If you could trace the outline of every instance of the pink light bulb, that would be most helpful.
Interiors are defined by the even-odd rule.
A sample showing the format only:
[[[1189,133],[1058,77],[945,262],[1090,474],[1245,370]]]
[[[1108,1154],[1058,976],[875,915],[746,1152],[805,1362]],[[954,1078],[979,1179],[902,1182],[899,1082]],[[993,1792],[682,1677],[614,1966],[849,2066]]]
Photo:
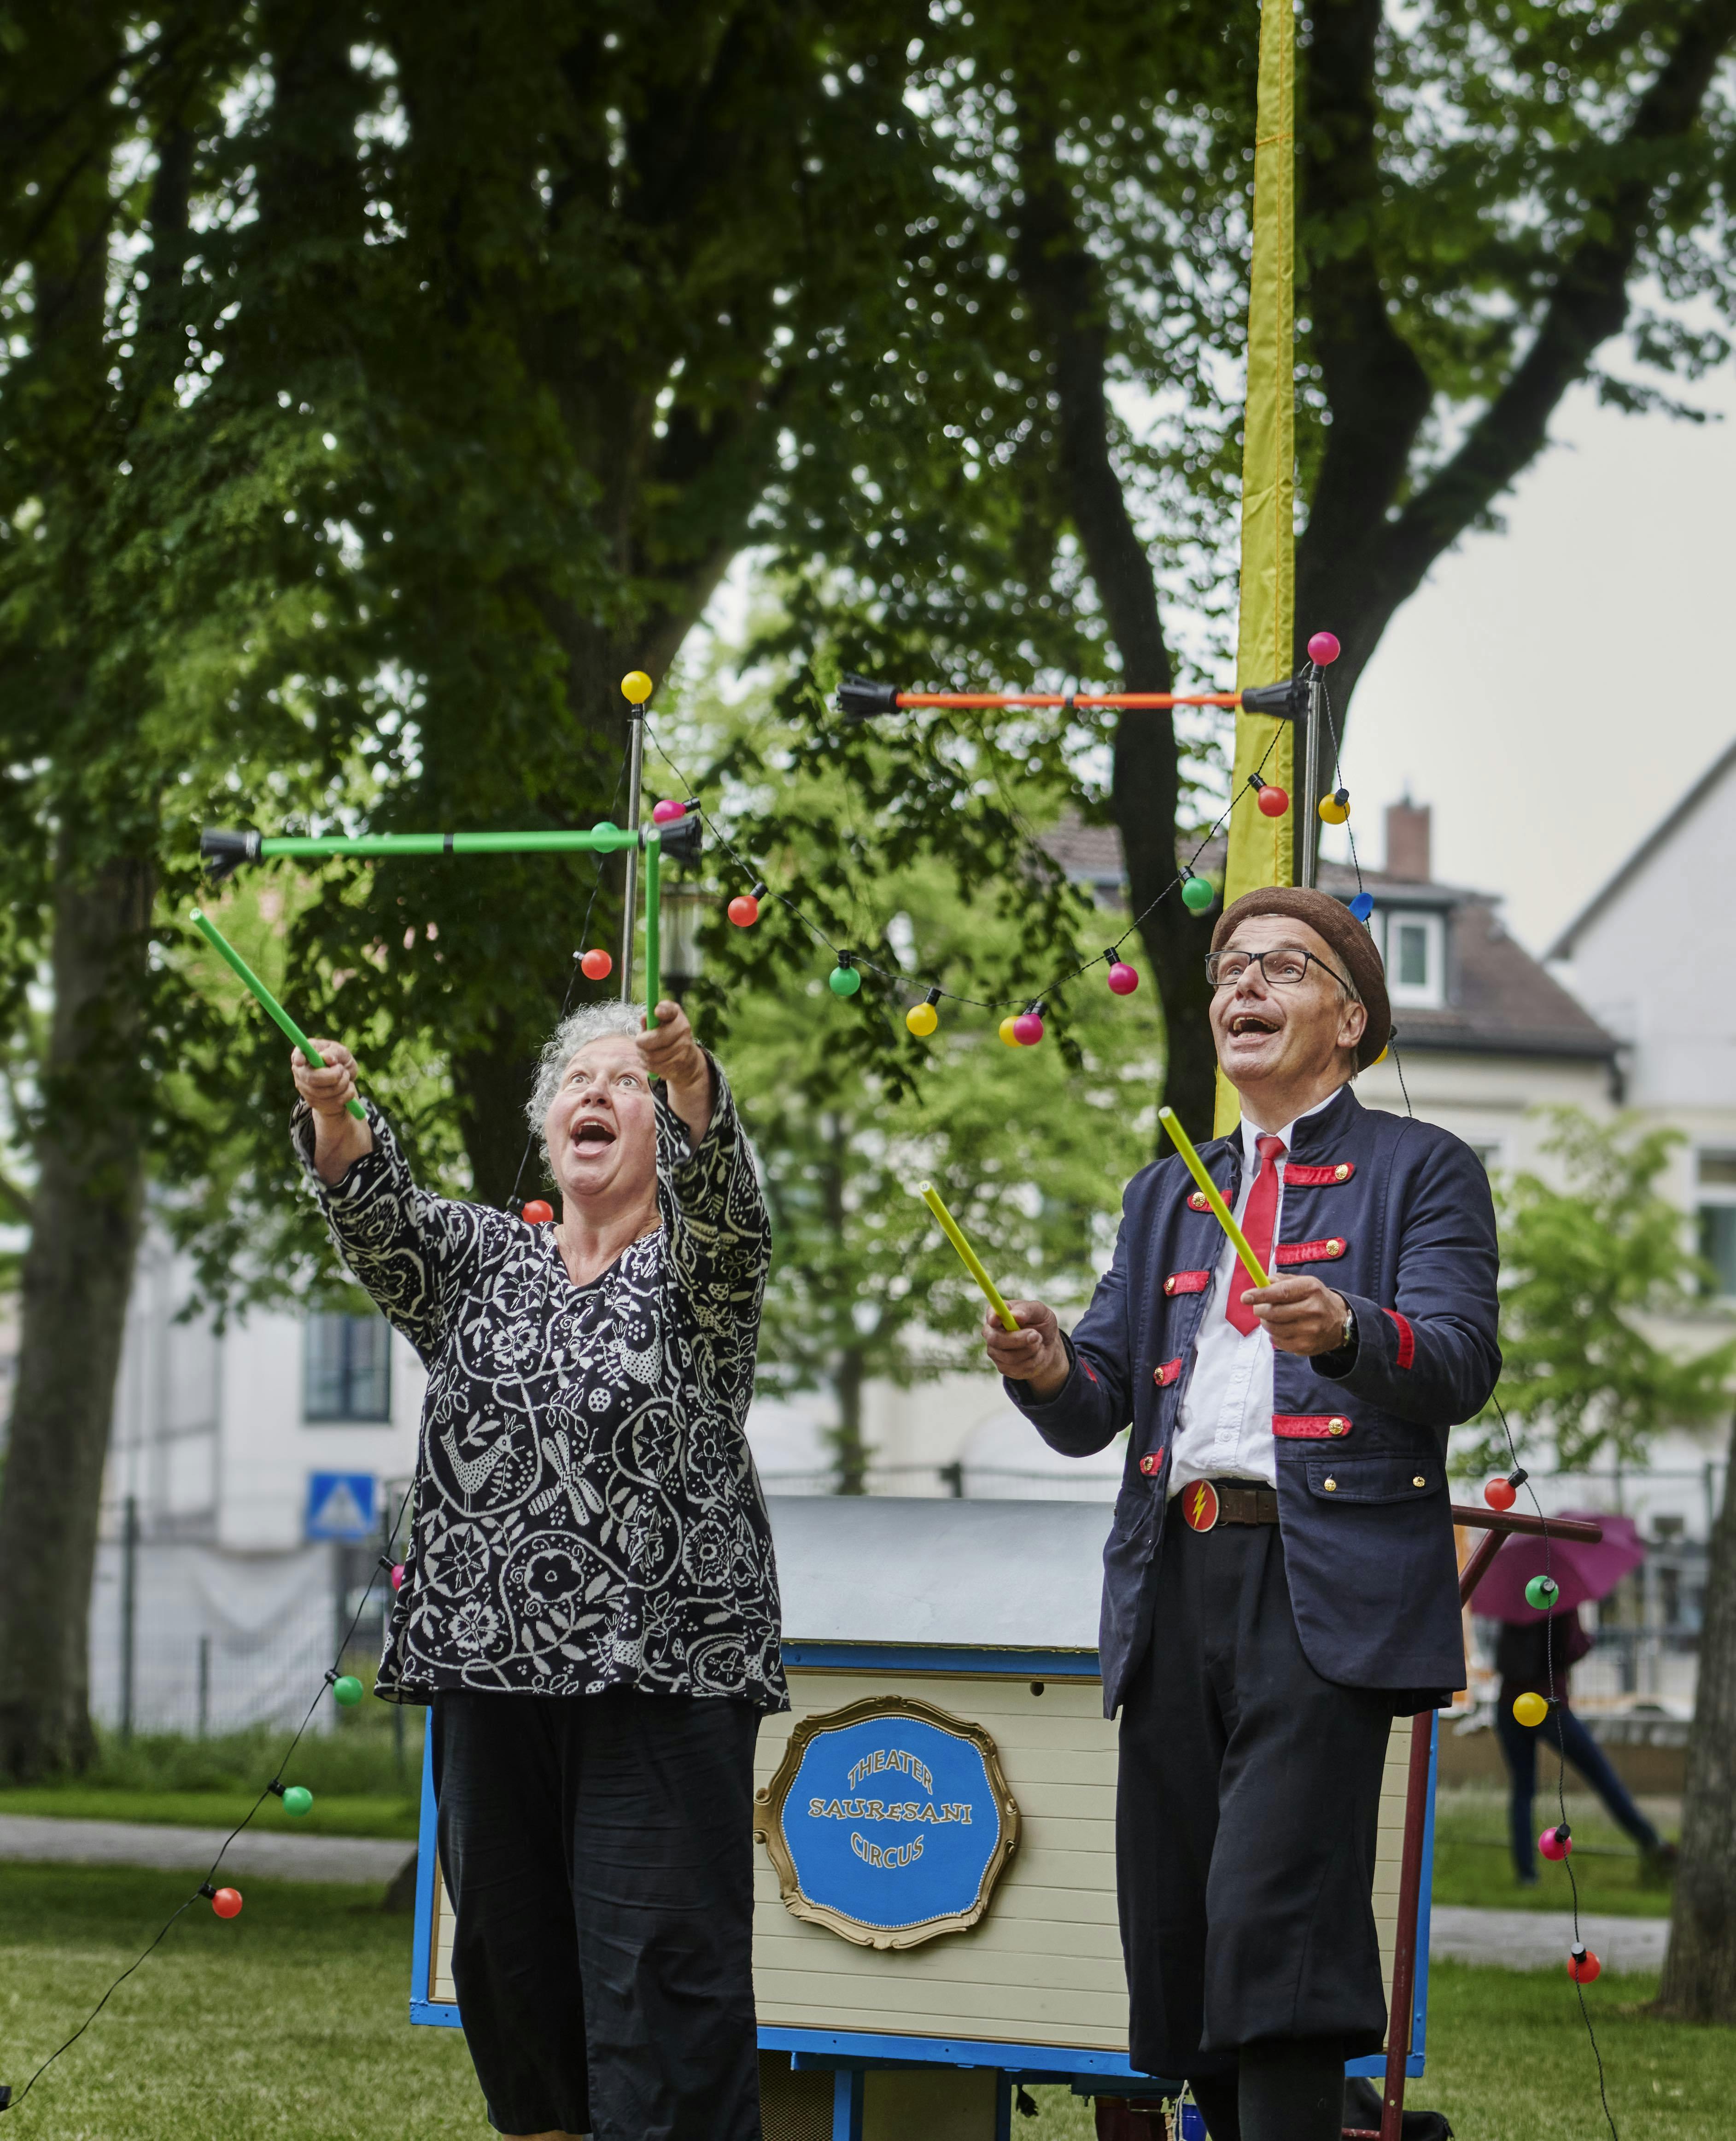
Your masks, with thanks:
[[[654,824],[662,825],[677,821],[685,816],[685,805],[677,800],[666,798],[658,801],[653,808],[652,815]]]
[[[406,1569],[404,1564],[401,1563],[393,1566],[390,1573],[390,1579],[392,1590],[396,1592],[401,1589],[406,1578]]]
[[[1139,982],[1138,971],[1130,964],[1118,961],[1110,966],[1107,975],[1107,984],[1112,992],[1120,996],[1129,995],[1137,990]]]
[[[1340,642],[1335,635],[1326,630],[1313,634],[1307,643],[1307,651],[1311,661],[1321,667],[1328,666],[1338,659],[1341,652]]]
[[[1028,1046],[1040,1043],[1044,1036],[1044,1026],[1042,1019],[1033,1012],[1026,1012],[1017,1016],[1013,1021],[1013,1031],[1015,1040],[1019,1045]]]
[[[1573,1847],[1571,1838],[1565,1826],[1551,1825],[1541,1833],[1537,1840],[1538,1848],[1543,1857],[1553,1862],[1563,1861],[1570,1853]]]

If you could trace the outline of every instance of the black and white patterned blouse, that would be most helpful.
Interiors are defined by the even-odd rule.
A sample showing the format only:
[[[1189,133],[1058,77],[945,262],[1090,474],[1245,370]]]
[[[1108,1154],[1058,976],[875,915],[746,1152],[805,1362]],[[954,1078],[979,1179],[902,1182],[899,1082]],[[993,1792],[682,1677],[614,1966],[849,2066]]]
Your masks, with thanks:
[[[330,1187],[313,1173],[312,1118],[298,1109],[293,1134],[343,1262],[429,1370],[405,1580],[393,1603],[377,1691],[393,1700],[423,1700],[442,1687],[581,1696],[624,1685],[645,1692],[739,1697],[769,1710],[788,1707],[779,1648],[780,1616],[769,1522],[742,1425],[750,1398],[770,1235],[750,1152],[723,1075],[713,1063],[714,1115],[694,1150],[660,1080],[654,1085],[660,1228],[641,1238],[589,1286],[572,1283],[549,1224],[534,1226],[492,1208],[439,1198],[417,1189],[385,1120],[369,1105],[375,1147]]]

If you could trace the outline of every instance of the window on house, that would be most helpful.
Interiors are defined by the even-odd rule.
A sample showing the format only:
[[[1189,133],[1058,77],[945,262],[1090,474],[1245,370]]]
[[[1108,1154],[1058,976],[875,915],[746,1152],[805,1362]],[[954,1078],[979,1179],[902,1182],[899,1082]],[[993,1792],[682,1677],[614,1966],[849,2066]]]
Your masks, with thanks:
[[[308,1315],[304,1326],[304,1419],[309,1422],[387,1421],[390,1417],[390,1329],[382,1317],[321,1312]]]
[[[1389,911],[1383,918],[1382,940],[1388,994],[1393,1004],[1437,1008],[1445,1003],[1444,938],[1443,918],[1437,913],[1400,910]]]
[[[1708,1291],[1721,1297],[1736,1297],[1736,1149],[1702,1149],[1697,1154],[1699,1253],[1713,1271]]]

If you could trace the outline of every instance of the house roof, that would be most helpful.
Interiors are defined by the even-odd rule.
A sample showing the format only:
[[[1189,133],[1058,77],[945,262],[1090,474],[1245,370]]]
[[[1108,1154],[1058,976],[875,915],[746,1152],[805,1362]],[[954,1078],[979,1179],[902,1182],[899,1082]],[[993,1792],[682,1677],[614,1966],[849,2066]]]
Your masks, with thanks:
[[[1664,817],[1642,841],[1556,939],[1544,956],[1550,960],[1571,958],[1577,936],[1622,889],[1637,870],[1669,840],[1676,831],[1736,765],[1736,741],[1733,741]]]
[[[1393,1024],[1402,1047],[1464,1054],[1535,1056],[1610,1061],[1618,1055],[1619,1042],[1503,928],[1497,897],[1472,888],[1398,878],[1383,872],[1324,862],[1319,871],[1319,888],[1348,902],[1360,888],[1373,893],[1380,908],[1428,909],[1450,918],[1447,1002],[1439,1009],[1395,1007]],[[1069,819],[1046,837],[1045,846],[1075,881],[1101,889],[1125,883],[1118,831],[1111,826],[1088,826]],[[1211,840],[1196,859],[1201,871],[1219,873],[1225,864],[1226,843],[1221,836]]]

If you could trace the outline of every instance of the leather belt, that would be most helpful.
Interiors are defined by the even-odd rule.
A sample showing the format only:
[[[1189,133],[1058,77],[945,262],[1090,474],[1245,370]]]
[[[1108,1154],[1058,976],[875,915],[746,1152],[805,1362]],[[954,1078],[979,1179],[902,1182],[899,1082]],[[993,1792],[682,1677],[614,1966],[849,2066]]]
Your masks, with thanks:
[[[1275,1488],[1240,1486],[1226,1483],[1219,1488],[1221,1522],[1236,1524],[1276,1524],[1279,1521],[1279,1502]]]
[[[1216,1528],[1219,1524],[1258,1525],[1275,1524],[1280,1521],[1277,1491],[1273,1488],[1235,1480],[1196,1481],[1183,1488],[1176,1498],[1181,1504],[1183,1519],[1190,1529],[1203,1532]]]

